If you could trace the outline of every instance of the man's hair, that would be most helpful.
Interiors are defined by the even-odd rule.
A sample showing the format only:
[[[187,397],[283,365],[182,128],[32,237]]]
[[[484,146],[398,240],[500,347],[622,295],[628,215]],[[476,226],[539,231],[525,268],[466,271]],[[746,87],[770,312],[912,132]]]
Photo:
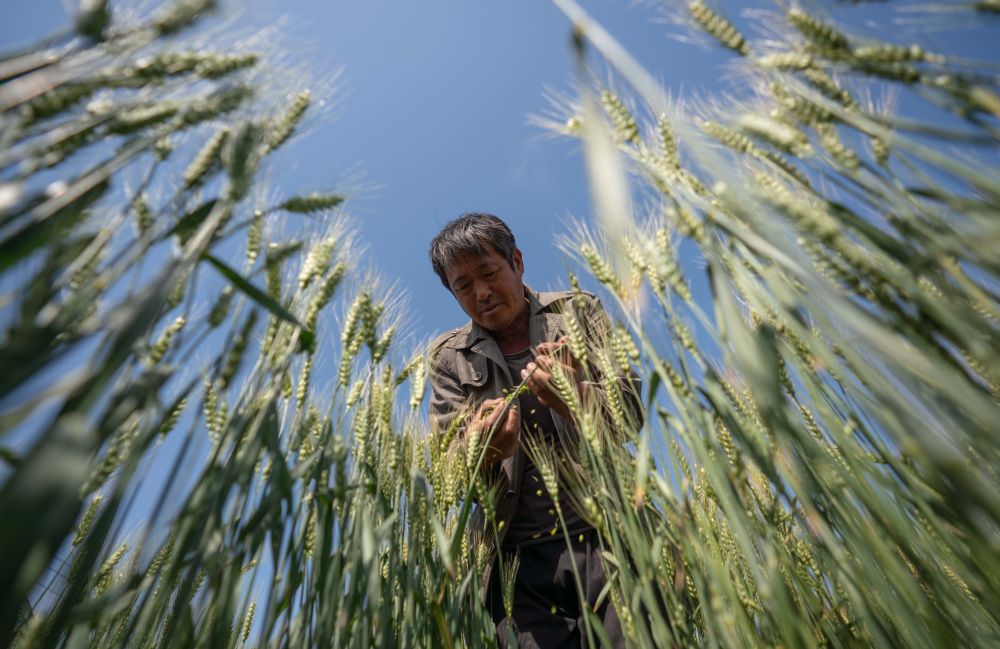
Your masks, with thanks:
[[[450,290],[445,269],[462,257],[488,254],[492,250],[504,257],[512,268],[516,246],[514,237],[510,229],[500,218],[488,213],[465,213],[446,224],[431,242],[429,253],[432,266],[445,288]]]

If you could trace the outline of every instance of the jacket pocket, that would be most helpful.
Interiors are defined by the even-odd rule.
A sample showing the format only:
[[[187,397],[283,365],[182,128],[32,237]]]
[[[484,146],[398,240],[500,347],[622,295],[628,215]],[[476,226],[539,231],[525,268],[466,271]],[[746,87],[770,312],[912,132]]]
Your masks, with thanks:
[[[486,357],[476,354],[462,355],[457,360],[456,369],[460,382],[464,385],[473,388],[478,388],[484,386],[488,379],[488,366]]]

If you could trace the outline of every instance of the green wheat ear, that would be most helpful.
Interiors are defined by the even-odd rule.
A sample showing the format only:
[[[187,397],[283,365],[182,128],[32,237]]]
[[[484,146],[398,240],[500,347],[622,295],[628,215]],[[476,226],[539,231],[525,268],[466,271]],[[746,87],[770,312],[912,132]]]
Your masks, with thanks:
[[[624,289],[621,281],[614,272],[609,263],[603,259],[595,248],[587,243],[579,247],[579,252],[590,267],[591,271],[599,281],[607,286],[613,291],[619,293]]]
[[[768,54],[755,59],[758,64],[766,68],[772,68],[782,70],[805,70],[813,68],[815,64],[815,60],[813,56],[806,52],[792,51],[794,52],[781,52]]]
[[[192,188],[202,183],[214,165],[221,165],[220,154],[230,133],[228,127],[220,127],[202,147],[183,174],[184,188]]]
[[[797,8],[791,8],[786,15],[787,21],[798,30],[813,44],[821,51],[840,51],[849,49],[849,42],[846,36],[832,26]]]
[[[153,20],[154,27],[162,34],[172,34],[184,28],[207,12],[215,8],[216,0],[174,0],[169,4]]]
[[[297,95],[282,115],[272,123],[267,142],[267,150],[274,150],[278,148],[288,140],[303,117],[310,104],[311,94],[307,89]]]
[[[711,9],[701,0],[696,0],[688,5],[689,12],[694,19],[704,30],[717,39],[720,43],[744,56],[749,53],[749,47],[743,35],[736,29],[734,25]]]
[[[92,499],[79,524],[72,542],[73,547],[78,546],[85,539],[103,499],[101,495],[95,495]]]
[[[344,196],[333,194],[322,194],[314,193],[308,195],[295,197],[291,198],[279,205],[277,209],[293,212],[302,213],[309,213],[323,210],[338,206],[344,201]]]
[[[615,94],[607,90],[601,93],[601,102],[607,112],[612,119],[617,136],[622,142],[631,143],[635,143],[639,142],[639,133],[637,123],[627,108]]]
[[[239,70],[255,66],[260,58],[255,54],[229,55],[220,55],[208,56],[199,61],[193,70],[199,75],[209,79],[221,78]]]

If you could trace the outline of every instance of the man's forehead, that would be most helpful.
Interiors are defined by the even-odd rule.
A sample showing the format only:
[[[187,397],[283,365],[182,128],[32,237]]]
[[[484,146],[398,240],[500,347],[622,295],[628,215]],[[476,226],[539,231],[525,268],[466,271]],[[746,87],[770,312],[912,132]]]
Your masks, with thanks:
[[[469,270],[476,270],[493,266],[505,260],[495,251],[487,250],[481,255],[476,255],[470,254],[459,257],[445,267],[448,275],[460,276]]]

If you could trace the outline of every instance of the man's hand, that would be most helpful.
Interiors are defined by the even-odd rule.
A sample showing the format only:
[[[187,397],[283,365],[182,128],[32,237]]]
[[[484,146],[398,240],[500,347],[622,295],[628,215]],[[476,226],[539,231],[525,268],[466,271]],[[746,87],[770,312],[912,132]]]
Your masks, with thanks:
[[[522,380],[526,380],[526,386],[539,400],[543,405],[555,411],[565,418],[571,418],[572,414],[567,406],[558,396],[558,392],[552,383],[554,372],[561,371],[571,383],[571,388],[578,391],[582,373],[582,367],[569,351],[567,336],[555,342],[544,342],[538,345],[535,359],[527,364],[521,375]]]
[[[483,469],[489,468],[497,462],[513,455],[518,447],[520,424],[520,415],[515,403],[506,412],[505,418],[496,429],[491,439],[486,439],[485,442],[488,446],[483,462]],[[479,430],[481,440],[492,430],[501,414],[506,400],[502,397],[483,401],[469,426],[469,430]]]

